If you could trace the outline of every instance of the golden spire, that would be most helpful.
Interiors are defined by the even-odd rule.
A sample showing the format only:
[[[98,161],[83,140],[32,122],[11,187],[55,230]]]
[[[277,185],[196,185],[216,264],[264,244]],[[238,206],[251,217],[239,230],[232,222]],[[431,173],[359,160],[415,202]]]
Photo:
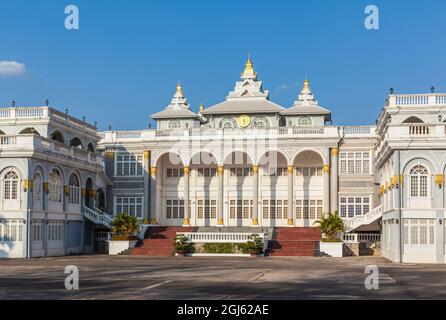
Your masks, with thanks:
[[[199,108],[200,112],[203,112],[205,109],[205,107],[203,103],[201,103]]]
[[[306,78],[305,77],[304,85],[301,91],[301,94],[311,94],[311,88],[310,90],[309,80]]]
[[[253,61],[252,63],[250,52],[248,52],[248,59],[246,63],[244,71],[242,74],[242,78],[256,78],[256,74],[253,68]]]
[[[179,80],[177,87],[177,94],[181,95],[182,96],[184,95],[182,89],[182,85],[180,81]]]

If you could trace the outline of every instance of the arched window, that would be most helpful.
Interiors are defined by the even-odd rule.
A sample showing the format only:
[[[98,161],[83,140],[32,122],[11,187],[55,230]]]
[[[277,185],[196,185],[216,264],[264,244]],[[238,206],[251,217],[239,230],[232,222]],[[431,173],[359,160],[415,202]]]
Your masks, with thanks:
[[[38,171],[36,172],[35,173],[33,179],[33,201],[35,208],[41,208],[42,190],[42,176],[40,172]]]
[[[174,129],[181,128],[181,122],[178,120],[171,120],[169,123],[169,129]]]
[[[80,139],[76,137],[74,137],[70,142],[70,146],[80,149],[83,149],[83,147],[82,143]]]
[[[95,149],[92,143],[89,143],[87,146],[88,151],[92,153],[95,153]]]
[[[312,119],[309,117],[301,117],[300,119],[299,117],[298,124],[300,126],[311,126],[312,124]]]
[[[55,130],[57,131],[54,131],[51,135],[51,139],[57,141],[61,143],[64,143],[64,139],[63,134],[59,131]]]
[[[234,120],[229,118],[224,118],[226,119],[221,120],[219,126],[221,128],[225,129],[236,128],[236,125]]]
[[[418,165],[411,169],[410,174],[410,193],[411,197],[427,197],[428,195],[428,178],[429,174],[427,169],[420,165]]]
[[[259,118],[255,118],[253,122],[253,126],[255,127],[262,128],[270,127],[270,123],[269,123],[268,119],[261,117]]]
[[[32,127],[28,127],[30,128],[27,128],[23,130],[19,133],[19,135],[24,134],[32,134],[40,136],[39,132],[34,128]]]
[[[17,173],[13,170],[11,168],[4,176],[3,180],[4,200],[17,200],[18,198],[19,186],[19,177]]]
[[[78,176],[74,173],[70,176],[69,183],[69,199],[68,197],[69,204],[76,204],[76,205],[80,204],[80,184]]]
[[[49,179],[49,193],[48,197],[50,201],[57,202],[62,202],[62,192],[63,188],[62,183],[62,177],[60,173],[57,169],[53,169],[50,174]]]

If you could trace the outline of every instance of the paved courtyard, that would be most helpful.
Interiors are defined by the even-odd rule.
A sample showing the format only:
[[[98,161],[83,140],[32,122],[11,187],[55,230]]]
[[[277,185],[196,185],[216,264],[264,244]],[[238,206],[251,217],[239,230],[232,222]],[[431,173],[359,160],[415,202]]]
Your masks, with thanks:
[[[23,260],[0,260],[0,299],[440,299],[446,299],[446,265],[407,265],[393,264],[381,258],[371,257],[362,257],[337,259],[331,258],[258,258],[232,257],[220,258],[208,257],[178,258],[132,257],[128,256],[112,257],[101,255]],[[80,290],[70,291],[65,289],[65,269],[66,265],[75,265],[79,268],[80,278]],[[380,290],[367,290],[364,285],[364,281],[367,276],[364,272],[366,265],[378,265],[380,274]]]

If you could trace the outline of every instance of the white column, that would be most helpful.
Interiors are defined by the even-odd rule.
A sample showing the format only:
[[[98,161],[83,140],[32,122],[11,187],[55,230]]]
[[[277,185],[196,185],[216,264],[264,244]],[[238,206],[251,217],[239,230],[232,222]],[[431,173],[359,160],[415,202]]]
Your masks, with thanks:
[[[190,208],[189,204],[190,194],[190,167],[188,166],[184,166],[184,215],[183,226],[190,226]]]
[[[156,224],[162,220],[158,220],[157,203],[158,200],[157,195],[157,167],[153,166],[150,169],[150,202],[149,223],[152,224]]]
[[[224,215],[223,217],[224,211],[224,199],[223,201],[224,195],[224,166],[219,166],[217,170],[218,172],[218,186],[217,213],[217,220],[218,218],[217,225],[220,226],[224,226]]]
[[[252,225],[254,226],[258,226],[258,192],[259,178],[258,173],[259,175],[259,166],[257,165],[253,165],[253,212]]]
[[[150,196],[149,192],[150,188],[150,179],[151,181],[150,172],[150,156],[151,154],[149,150],[145,150],[144,153],[143,167],[144,179],[144,193],[143,204],[144,202],[143,215],[144,222],[145,224],[149,223],[150,213]]]
[[[331,209],[333,212],[338,211],[338,163],[339,149],[337,148],[332,148],[331,153],[331,189],[330,187],[331,194]]]
[[[287,220],[287,224],[290,226],[294,225],[294,213],[293,215],[294,209],[294,189],[293,185],[294,177],[294,166],[292,165],[288,165],[288,207]]]
[[[324,189],[324,214],[326,214],[330,212],[330,165],[327,164],[323,166],[323,171]]]

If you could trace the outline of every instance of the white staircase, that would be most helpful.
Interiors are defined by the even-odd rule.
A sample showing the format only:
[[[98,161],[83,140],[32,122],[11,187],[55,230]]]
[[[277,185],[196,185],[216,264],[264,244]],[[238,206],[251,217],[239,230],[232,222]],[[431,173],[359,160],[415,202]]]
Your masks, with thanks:
[[[378,219],[382,217],[383,211],[383,206],[381,205],[364,215],[360,216],[357,216],[353,218],[344,220],[344,224],[346,229],[345,232],[347,233],[351,232],[362,225],[367,225],[372,223]]]
[[[111,221],[113,220],[111,216],[97,208],[91,209],[87,207],[83,207],[81,211],[82,211],[83,216],[92,222],[96,224],[104,226],[109,229],[111,229]]]

